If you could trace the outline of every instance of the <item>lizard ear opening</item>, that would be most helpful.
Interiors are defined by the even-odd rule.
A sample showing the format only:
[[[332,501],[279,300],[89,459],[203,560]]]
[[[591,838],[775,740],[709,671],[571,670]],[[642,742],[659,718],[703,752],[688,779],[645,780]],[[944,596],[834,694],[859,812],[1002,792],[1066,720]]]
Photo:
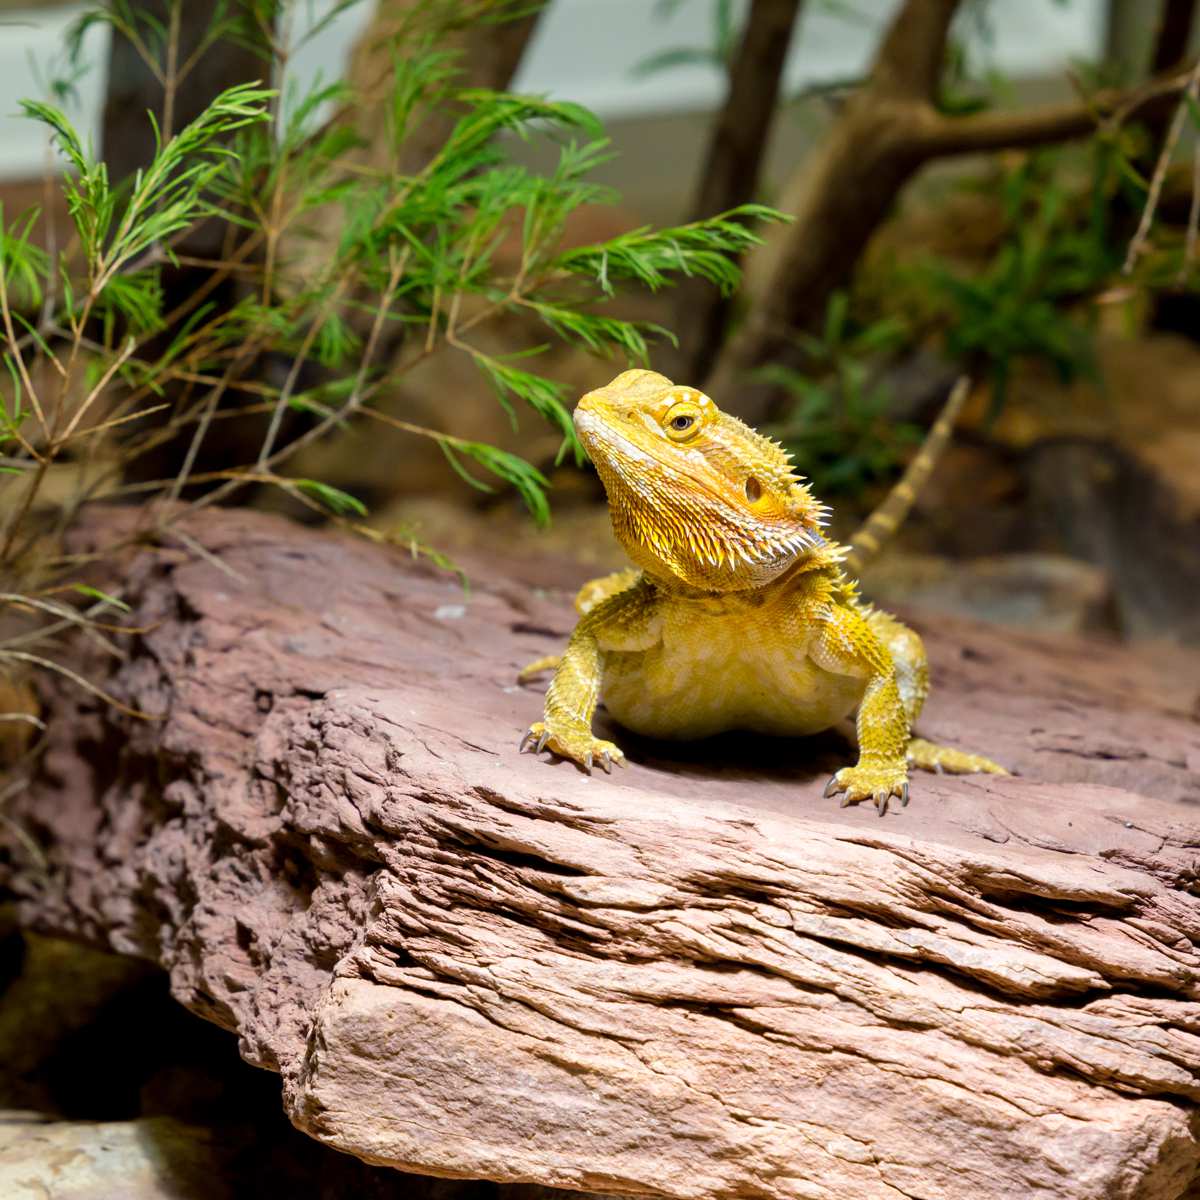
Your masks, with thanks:
[[[747,477],[744,487],[747,500],[752,504],[756,503],[761,497],[763,493],[762,485],[756,477],[752,475]]]

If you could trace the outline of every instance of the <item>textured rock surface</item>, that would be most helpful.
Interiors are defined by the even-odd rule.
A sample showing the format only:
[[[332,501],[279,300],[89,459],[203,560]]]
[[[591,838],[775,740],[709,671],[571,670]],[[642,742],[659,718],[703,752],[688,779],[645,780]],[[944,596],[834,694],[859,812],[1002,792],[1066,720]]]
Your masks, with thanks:
[[[1028,637],[939,618],[928,635],[936,680],[924,733],[986,751],[1022,772],[1018,779],[917,777],[912,804],[880,821],[869,809],[839,810],[819,792],[849,748],[835,735],[800,744],[737,738],[668,751],[622,737],[633,765],[611,780],[514,753],[541,697],[510,684],[517,665],[553,648],[572,622],[564,596],[480,576],[466,598],[453,581],[371,547],[246,514],[208,514],[188,527],[206,555],[183,546],[143,552],[127,570],[124,588],[144,629],[108,686],[157,720],[142,723],[60,695],[43,778],[11,814],[46,847],[48,873],[24,865],[15,846],[8,878],[24,921],[162,962],[182,1003],[237,1033],[245,1057],[281,1073],[291,1119],[320,1140],[370,1161],[427,1173],[680,1197],[1168,1198],[1181,1196],[1200,1166],[1195,1104],[1200,1095],[1200,727],[1192,719],[1196,660],[1179,659],[1171,682],[1116,648]]]
[[[294,1200],[544,1200],[543,1189],[530,1185],[422,1177],[370,1165],[318,1143],[290,1125],[280,1106],[278,1078],[241,1061],[233,1037],[189,1013],[170,996],[165,975],[146,962],[26,931],[0,942],[0,1198],[12,1200],[218,1200],[224,1197]],[[568,1200],[557,1189],[550,1200]],[[8,914],[0,907],[0,928]]]

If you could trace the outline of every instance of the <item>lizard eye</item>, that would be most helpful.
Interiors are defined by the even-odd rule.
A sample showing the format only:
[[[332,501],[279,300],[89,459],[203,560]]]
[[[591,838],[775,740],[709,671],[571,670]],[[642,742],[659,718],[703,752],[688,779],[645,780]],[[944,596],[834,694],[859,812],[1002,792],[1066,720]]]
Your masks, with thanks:
[[[745,482],[745,494],[748,501],[752,504],[757,502],[761,497],[763,493],[762,485],[756,477],[752,476],[748,476]]]
[[[674,407],[666,413],[664,420],[665,431],[670,439],[677,441],[687,441],[700,431],[702,423],[701,415],[696,406],[690,402]]]

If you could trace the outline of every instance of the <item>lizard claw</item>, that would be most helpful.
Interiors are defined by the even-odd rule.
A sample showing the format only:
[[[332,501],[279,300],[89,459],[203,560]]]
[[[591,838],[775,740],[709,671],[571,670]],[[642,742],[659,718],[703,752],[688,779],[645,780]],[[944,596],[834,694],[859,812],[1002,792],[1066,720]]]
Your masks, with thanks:
[[[880,817],[887,813],[891,796],[899,797],[902,806],[907,803],[908,791],[905,763],[878,762],[860,763],[854,766],[841,769],[830,779],[824,793],[827,798],[840,791],[845,792],[840,801],[842,808],[867,799],[873,802]]]
[[[517,751],[522,754],[532,742],[534,754],[540,754],[549,741],[550,733],[538,724],[530,728],[522,738]]]
[[[595,738],[587,728],[576,729],[568,725],[549,725],[543,721],[533,724],[521,742],[519,749],[523,750],[531,744],[535,755],[547,749],[557,756],[574,762],[590,776],[596,763],[607,773],[611,774],[611,766],[615,762],[622,766],[627,765],[623,752],[611,742]]]

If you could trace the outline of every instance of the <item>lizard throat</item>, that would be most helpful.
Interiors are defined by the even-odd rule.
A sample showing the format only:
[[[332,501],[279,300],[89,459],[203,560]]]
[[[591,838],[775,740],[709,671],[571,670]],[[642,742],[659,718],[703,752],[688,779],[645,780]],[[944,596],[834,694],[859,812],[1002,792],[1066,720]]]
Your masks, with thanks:
[[[799,558],[827,546],[820,530],[819,509],[815,509],[810,521],[792,514],[785,520],[764,518],[747,507],[734,502],[695,473],[666,462],[618,432],[597,415],[576,412],[576,425],[607,491],[614,532],[634,562],[656,577],[673,577],[692,587],[715,590],[743,590],[765,585],[792,567]]]

